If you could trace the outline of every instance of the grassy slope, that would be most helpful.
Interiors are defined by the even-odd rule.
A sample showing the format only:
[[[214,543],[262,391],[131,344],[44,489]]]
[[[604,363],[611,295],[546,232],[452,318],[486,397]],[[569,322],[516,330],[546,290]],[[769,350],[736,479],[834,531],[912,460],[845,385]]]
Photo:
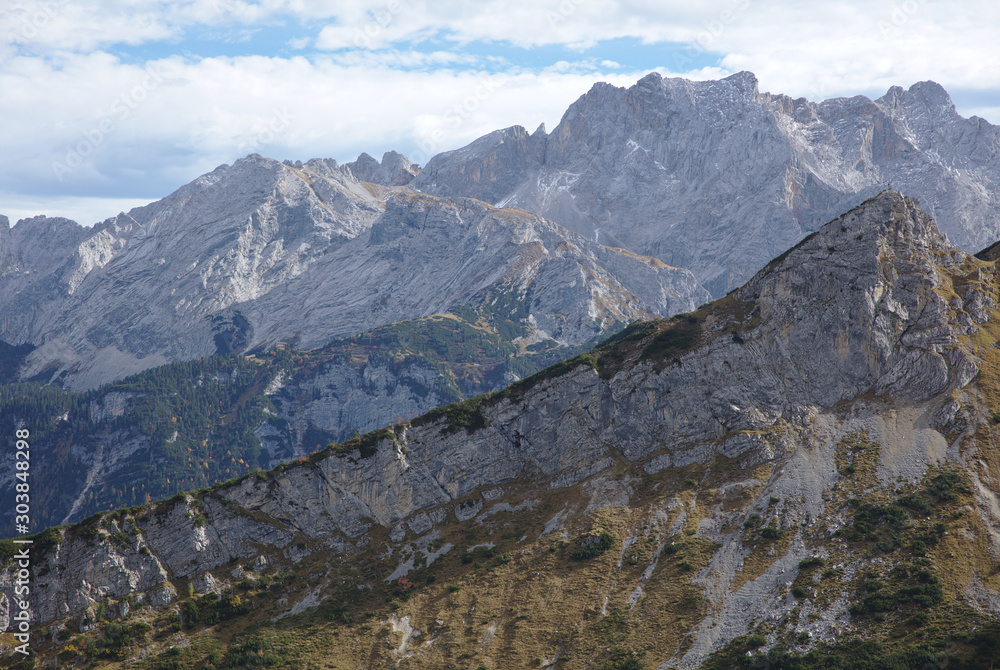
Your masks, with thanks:
[[[409,651],[418,653],[400,667],[528,668],[552,661],[555,668],[652,669],[691,643],[690,629],[708,612],[696,577],[718,547],[694,532],[718,504],[738,510],[761,491],[748,488],[735,499],[720,488],[736,479],[767,481],[774,465],[746,468],[722,457],[710,464],[646,475],[638,465],[619,461],[601,486],[627,486],[635,491],[630,506],[581,513],[591,493],[587,484],[547,491],[542,482],[521,481],[505,487],[497,503],[531,500],[533,504],[463,522],[452,519],[421,540],[410,535],[398,554],[385,555],[386,530],[376,529],[367,548],[343,557],[319,550],[298,563],[273,555],[266,570],[246,569],[219,598],[189,595],[186,581],[174,583],[182,597],[178,609],[156,612],[140,607],[119,621],[120,604],[110,601],[98,611],[98,628],[83,634],[71,622],[62,644],[40,646],[42,657],[57,657],[71,667],[207,668],[345,668],[367,659],[369,668],[390,668]],[[707,668],[760,667],[761,658],[745,655],[761,644],[759,634],[777,637],[770,668],[876,668],[917,666],[888,664],[895,655],[921,653],[929,659],[950,658],[949,667],[987,668],[998,652],[991,637],[997,626],[957,600],[951,571],[964,569],[965,559],[954,560],[963,532],[975,528],[975,521],[963,512],[971,499],[964,480],[932,473],[910,494],[931,509],[926,518],[911,501],[904,524],[895,529],[882,517],[872,521],[850,498],[854,486],[864,487],[878,447],[859,434],[842,445],[842,470],[853,456],[856,471],[844,477],[843,506],[855,520],[846,530],[849,552],[832,555],[828,563],[803,566],[789,590],[801,603],[828,604],[842,591],[863,609],[855,615],[870,644],[848,637],[809,658],[795,629],[809,617],[803,612],[738,639],[708,662]],[[788,546],[789,535],[764,532],[772,524],[750,518],[738,529],[749,552],[745,567],[749,578]],[[872,568],[846,579],[832,564],[860,559]],[[324,595],[324,601],[293,616],[288,611],[312,593]],[[384,580],[412,555],[416,567],[402,579]],[[614,539],[605,551],[583,551],[602,533]],[[574,507],[558,530],[545,534],[547,521]],[[894,598],[891,609],[870,605],[878,592]],[[665,520],[652,518],[673,500],[683,501]],[[828,542],[821,528],[808,541],[818,548]],[[422,632],[403,647],[407,624]],[[644,591],[633,609],[628,599],[639,585]],[[925,601],[914,600],[915,587],[933,594]],[[915,548],[914,543],[930,533],[938,540]],[[897,529],[898,543],[878,548]],[[937,518],[946,519],[944,532],[931,526]],[[669,537],[668,528],[680,522],[681,533]],[[773,501],[770,513],[777,514],[782,501]],[[138,509],[118,518],[145,513]]]

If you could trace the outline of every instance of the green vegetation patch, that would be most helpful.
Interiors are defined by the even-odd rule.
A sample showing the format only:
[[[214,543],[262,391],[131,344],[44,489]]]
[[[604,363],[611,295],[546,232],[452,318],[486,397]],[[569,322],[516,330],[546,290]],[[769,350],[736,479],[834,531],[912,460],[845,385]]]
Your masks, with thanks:
[[[211,592],[199,597],[186,599],[181,605],[181,613],[184,627],[191,629],[203,624],[209,626],[249,613],[250,609],[241,596],[230,592],[225,592],[221,595]]]
[[[88,657],[94,659],[108,659],[121,660],[127,657],[131,646],[144,641],[147,633],[151,630],[151,626],[143,622],[133,623],[113,623],[107,623],[102,635],[86,647]]]
[[[835,644],[823,645],[807,652],[798,652],[781,643],[764,653],[753,653],[752,636],[743,636],[735,639],[722,650],[709,657],[701,670],[759,670],[763,668],[770,670],[895,670],[933,668],[947,668],[951,670],[991,670],[1000,664],[1000,624],[993,624],[985,629],[964,632],[952,631],[934,639],[925,638],[917,644],[909,643],[890,644],[876,639],[851,638]]]
[[[328,443],[327,448],[333,450],[338,457],[345,457],[357,450],[362,458],[370,458],[376,454],[378,444],[385,440],[397,440],[396,435],[392,428],[382,428],[350,439],[341,443]],[[317,454],[310,458],[314,461],[321,457],[321,454]],[[284,468],[295,466],[292,464],[288,464]]]
[[[696,347],[699,341],[700,332],[699,319],[695,314],[679,314],[672,319],[666,329],[661,331],[651,339],[642,352],[642,359],[663,359],[674,358]]]
[[[413,420],[412,425],[417,426],[430,424],[443,419],[444,423],[441,433],[452,434],[464,429],[468,433],[486,427],[486,420],[481,411],[481,406],[486,396],[481,395],[470,399],[437,408]]]
[[[599,536],[592,536],[586,539],[581,547],[570,554],[570,558],[577,561],[582,561],[591,559],[601,555],[614,546],[615,540],[613,536],[606,531],[601,531]]]
[[[914,555],[921,556],[928,547],[936,546],[948,528],[940,522],[918,526],[913,524],[912,516],[926,517],[932,514],[936,505],[954,501],[961,495],[968,495],[971,490],[963,476],[956,472],[949,471],[935,475],[921,491],[901,497],[891,504],[873,504],[854,499],[847,501],[856,508],[852,529],[846,532],[847,540],[873,542],[875,550],[882,553],[890,553],[902,547],[908,547]]]
[[[660,320],[656,321],[637,321],[630,324],[619,332],[609,337],[600,343],[597,347],[598,350],[607,350],[631,343],[639,342],[647,338],[656,332],[658,324],[667,322],[667,320]]]

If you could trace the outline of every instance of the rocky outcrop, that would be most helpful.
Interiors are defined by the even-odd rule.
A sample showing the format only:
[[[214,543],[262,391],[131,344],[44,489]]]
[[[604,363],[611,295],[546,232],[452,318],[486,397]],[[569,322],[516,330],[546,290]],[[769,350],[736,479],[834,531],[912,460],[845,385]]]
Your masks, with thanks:
[[[958,115],[946,92],[934,82],[920,82],[906,91],[896,86],[876,102],[860,96],[815,102],[759,92],[755,76],[742,72],[718,81],[695,82],[649,74],[627,90],[600,82],[568,108],[559,125],[547,136],[542,128],[530,136],[519,125],[487,135],[463,148],[433,157],[411,186],[431,194],[472,196],[498,205],[525,208],[598,241],[659,258],[669,264],[690,269],[716,297],[740,285],[767,261],[839,213],[887,187],[916,196],[954,243],[967,251],[977,251],[1000,237],[1000,212],[994,195],[1000,179],[1000,129],[977,117],[965,119]]]
[[[410,182],[419,171],[419,167],[409,161],[405,156],[394,151],[384,153],[381,163],[367,153],[362,153],[356,161],[344,165],[344,169],[348,171],[357,179],[361,181],[388,186],[403,186]]]
[[[586,515],[609,505],[621,507],[632,525],[618,561],[619,571],[629,545],[653,537],[660,546],[624,607],[636,607],[667,543],[695,535],[714,545],[712,557],[695,579],[710,606],[692,627],[686,648],[654,649],[664,665],[691,668],[754,624],[794,617],[799,604],[787,593],[800,561],[815,552],[846,551],[835,534],[838,492],[855,485],[837,475],[844,437],[863,431],[880,441],[866,486],[896,487],[947,461],[956,468],[972,468],[955,446],[975,438],[978,391],[973,382],[994,337],[972,307],[995,298],[995,268],[954,249],[913,199],[887,191],[833,221],[758,273],[737,292],[682,318],[630,330],[592,355],[452,411],[440,411],[357,442],[350,454],[326,452],[275,473],[250,477],[199,496],[104,520],[105,539],[75,527],[41,560],[36,615],[43,622],[81,614],[101,596],[160,598],[172,580],[192,578],[260,553],[292,557],[295,543],[347,552],[363,551],[374,528],[392,529],[390,540],[399,544],[407,535],[404,521],[415,534],[476,516],[508,486],[505,500],[482,516],[529,507],[543,491],[581,485],[587,493],[576,513]],[[631,463],[644,472],[646,491],[675,486],[679,473],[720,461],[744,473],[745,482],[728,481],[712,494],[722,501],[701,511],[686,534],[681,533],[700,502],[679,495],[649,509],[628,507],[637,489],[619,470]],[[793,539],[748,576],[741,571],[751,554],[742,532],[754,522],[751,513],[766,514]],[[850,624],[845,601],[839,599],[805,625],[817,639],[832,639],[835,629]],[[980,495],[982,527],[1000,527],[1000,518],[991,518],[989,486]],[[847,554],[839,560],[853,572],[863,557]],[[981,443],[979,454],[993,462],[992,443]],[[830,532],[815,530],[812,521],[826,516]],[[946,428],[960,414],[967,426]],[[747,473],[770,472],[766,483]]]
[[[364,231],[384,208],[384,199],[358,182],[318,161],[298,169],[254,155],[201,177],[161,201],[121,214],[88,229],[67,222],[41,219],[19,223],[13,230],[18,254],[35,258],[34,247],[45,243],[45,273],[27,272],[20,282],[4,282],[0,303],[6,317],[0,336],[11,343],[30,342],[38,346],[22,375],[30,377],[48,369],[47,377],[64,374],[70,386],[84,388],[172,360],[183,360],[215,353],[220,332],[214,317],[231,322],[241,303],[255,300],[311,268],[316,259]],[[49,246],[50,229],[66,229],[54,237],[66,243]]]

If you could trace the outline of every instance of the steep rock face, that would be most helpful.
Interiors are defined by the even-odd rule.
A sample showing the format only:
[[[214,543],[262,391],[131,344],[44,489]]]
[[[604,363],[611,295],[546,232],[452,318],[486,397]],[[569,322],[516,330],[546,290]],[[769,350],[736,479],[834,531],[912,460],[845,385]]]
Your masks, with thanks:
[[[63,222],[23,222],[12,229],[18,253],[23,257],[46,240],[48,227],[73,228],[63,236],[65,246],[47,247],[48,270],[23,286],[5,282],[0,299],[6,319],[0,337],[13,343],[30,342],[39,346],[23,373],[26,378],[47,369],[51,373],[71,375],[70,384],[80,388],[163,363],[206,355],[251,340],[252,325],[239,318],[239,304],[257,299],[310,268],[317,258],[365,230],[385,206],[378,193],[318,161],[296,169],[253,154],[231,166],[222,166],[158,202],[109,219],[89,230]]]
[[[293,323],[295,315],[327,313],[337,318],[328,333],[348,336],[373,325],[444,312],[452,307],[465,304],[477,307],[488,299],[494,303],[504,294],[514,294],[516,301],[508,308],[521,312],[534,337],[573,344],[587,341],[617,321],[629,321],[641,314],[673,313],[694,307],[706,294],[688,272],[591,243],[536,216],[521,212],[495,209],[473,200],[442,200],[425,196],[400,196],[390,201],[385,212],[365,235],[323,259],[328,272],[318,272],[276,292],[272,305],[247,312],[254,323]],[[296,325],[297,340],[305,346],[322,344],[324,335]],[[602,267],[606,263],[627,270],[618,278]]]
[[[896,86],[876,102],[860,96],[817,103],[759,92],[754,75],[744,72],[716,81],[695,82],[650,74],[626,90],[600,82],[571,106],[554,132],[528,135],[518,126],[486,135],[467,147],[433,157],[411,186],[438,195],[463,195],[533,211],[596,240],[656,257],[672,265],[689,268],[716,297],[741,284],[771,258],[832,217],[888,186],[918,197],[955,244],[968,251],[980,250],[1000,234],[1000,211],[994,197],[1000,173],[1000,130],[980,118],[960,118],[943,89],[932,82],[921,82],[904,91]]]
[[[275,391],[270,397],[279,411],[283,424],[268,423],[260,427],[257,432],[264,446],[270,452],[273,465],[307,454],[331,441],[345,441],[354,433],[365,433],[390,424],[401,418],[408,418],[459,399],[453,390],[444,387],[442,375],[438,367],[417,362],[405,366],[390,366],[387,361],[372,361],[360,368],[346,363],[335,363],[322,366],[315,374]],[[324,431],[310,440],[310,428]]]
[[[764,350],[789,352],[787,369],[775,372],[790,385],[784,393],[805,403],[826,406],[872,391],[904,400],[924,400],[941,393],[949,383],[965,386],[976,374],[975,364],[951,349],[959,342],[949,325],[947,301],[937,292],[945,289],[937,269],[955,270],[967,257],[964,253],[947,251],[949,245],[927,214],[918,209],[916,200],[879,197],[824,228],[797,246],[793,258],[785,258],[757,276],[734,294],[737,301],[761,305],[758,317],[764,323],[784,324],[756,342]],[[874,241],[880,247],[876,255],[866,245]],[[871,219],[882,221],[881,227],[873,229]],[[950,377],[948,356],[955,369]],[[830,383],[816,385],[816,378]]]
[[[539,337],[574,343],[585,342],[615,323],[690,309],[708,296],[688,272],[580,240],[556,226],[524,213],[499,213],[474,203],[402,196],[386,208],[395,188],[361,181],[331,160],[288,165],[254,155],[199,178],[165,199],[108,220],[88,230],[64,221],[27,221],[14,227],[4,247],[7,259],[24,258],[52,228],[56,244],[0,288],[0,310],[9,317],[0,325],[0,337],[13,344],[29,342],[37,346],[21,375],[60,377],[72,388],[85,388],[163,363],[293,341],[312,348],[336,337],[486,299],[483,292],[499,282],[532,293],[532,327]],[[381,167],[393,170],[408,161],[397,155],[386,157]],[[613,277],[601,262],[624,274]]]
[[[432,157],[413,186],[424,192],[474,197],[500,206],[515,188],[536,176],[545,161],[545,154],[548,137],[543,126],[530,136],[522,126],[513,127],[495,131],[478,139],[466,147]],[[567,219],[563,216],[558,223],[582,232]],[[522,205],[511,200],[514,206]]]
[[[3,280],[3,291],[5,302],[3,334],[0,338],[17,345],[28,339],[18,335],[16,328],[28,330],[43,328],[44,315],[38,312],[37,306],[57,300],[62,293],[59,278],[71,271],[73,255],[79,246],[89,235],[90,231],[75,222],[63,218],[39,216],[23,220],[11,229],[5,216],[0,223],[0,276]]]
[[[384,153],[381,163],[367,153],[362,153],[355,162],[345,164],[344,169],[349,171],[357,180],[387,186],[402,186],[410,182],[419,171],[419,167],[410,162],[405,156],[394,151]]]
[[[981,365],[997,366],[996,268],[952,248],[913,200],[888,191],[837,219],[763,270],[737,292],[678,320],[630,330],[592,355],[494,396],[415,420],[354,443],[354,452],[327,453],[269,476],[251,477],[201,496],[99,521],[100,531],[72,530],[40,560],[35,613],[42,623],[88,613],[99,598],[170,601],[171,579],[226,580],[227,563],[266,554],[266,561],[301,561],[314,550],[362,556],[380,526],[403,555],[390,580],[414,570],[415,546],[430,560],[452,518],[486,529],[497,514],[529,508],[567,486],[579,492],[540,530],[538,550],[519,553],[526,565],[550,555],[546,533],[584,531],[603,507],[618,510],[604,524],[619,533],[622,550],[609,580],[586,578],[583,609],[565,613],[575,621],[608,615],[608,603],[655,626],[657,589],[672,589],[664,548],[682,546],[693,558],[683,570],[697,570],[691,583],[706,605],[678,639],[661,627],[665,640],[644,647],[660,667],[696,668],[712,652],[759,625],[772,644],[779,636],[778,623],[815,642],[867,628],[847,611],[853,576],[886,569],[884,561],[845,544],[847,497],[897,495],[943,467],[972,480],[965,528],[947,547],[963,556],[945,582],[951,596],[968,593],[970,612],[1000,618],[1000,584],[987,567],[998,559],[1000,462],[986,407],[997,400],[992,385],[973,383]],[[844,574],[824,601],[801,608],[789,592],[802,558],[824,556]],[[747,530],[766,521],[782,541],[763,554]],[[435,647],[428,643],[413,651],[433,667]],[[509,580],[528,580],[527,570],[511,568]],[[423,545],[402,540],[434,530]],[[507,653],[530,641],[514,634]],[[418,602],[402,606],[426,617]]]

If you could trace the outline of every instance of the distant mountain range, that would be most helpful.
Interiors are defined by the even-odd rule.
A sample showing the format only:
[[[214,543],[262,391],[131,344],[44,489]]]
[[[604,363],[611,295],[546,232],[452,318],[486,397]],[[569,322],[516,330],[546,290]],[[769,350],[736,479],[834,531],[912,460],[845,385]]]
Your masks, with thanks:
[[[816,102],[759,92],[754,75],[743,72],[718,81],[695,82],[650,74],[628,89],[599,83],[572,105],[552,133],[513,126],[432,158],[422,170],[397,152],[340,165],[331,160],[281,163],[254,155],[200,177],[164,199],[86,228],[63,219],[35,218],[11,227],[0,218],[0,341],[36,348],[15,361],[21,379],[55,380],[80,390],[164,363],[291,342],[304,349],[384,325],[512,295],[519,306],[523,345],[548,339],[570,347],[598,337],[634,319],[669,315],[692,308],[739,285],[772,258],[829,219],[886,187],[916,196],[958,247],[973,252],[1000,238],[1000,130],[982,119],[959,117],[946,92],[932,81],[890,90],[875,102],[861,96]]]
[[[1000,237],[1000,129],[980,118],[959,117],[945,89],[933,82],[920,82],[906,90],[895,86],[875,102],[863,96],[814,102],[759,91],[754,74],[742,72],[718,81],[697,82],[649,74],[627,90],[601,82],[569,107],[558,126],[550,134],[542,127],[530,135],[520,125],[496,131],[462,148],[434,156],[410,185],[426,193],[474,197],[498,206],[525,208],[599,242],[656,257],[670,265],[687,268],[717,297],[743,283],[766,262],[833,217],[888,187],[918,198],[955,245],[974,253]]]
[[[445,312],[461,306],[510,311],[523,346],[546,341],[568,346],[584,343],[634,320],[690,310],[710,298],[691,273],[633,253],[603,246],[523,210],[501,209],[467,198],[442,198],[357,179],[353,173],[390,183],[409,173],[406,159],[356,162],[342,167],[323,159],[292,165],[253,155],[198,178],[166,198],[105,221],[89,229],[63,219],[31,218],[11,227],[0,219],[0,338],[11,345],[33,344],[19,375],[83,390],[154,366],[227,352],[259,350],[283,342],[305,349],[394,322]]]

